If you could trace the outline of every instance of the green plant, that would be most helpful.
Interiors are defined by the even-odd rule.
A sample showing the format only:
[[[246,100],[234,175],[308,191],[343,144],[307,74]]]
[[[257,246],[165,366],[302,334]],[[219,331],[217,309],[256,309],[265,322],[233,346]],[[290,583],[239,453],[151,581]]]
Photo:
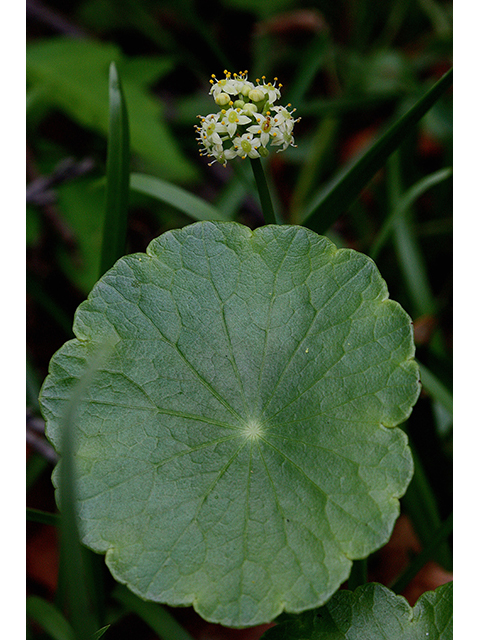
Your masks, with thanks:
[[[121,258],[99,281],[75,315],[75,336],[54,357],[40,396],[49,439],[64,455],[55,480],[63,509],[75,502],[60,471],[74,458],[76,471],[66,475],[77,485],[79,535],[86,546],[104,554],[113,576],[143,598],[173,605],[192,604],[205,619],[238,628],[268,622],[284,611],[295,613],[326,603],[348,576],[354,560],[364,559],[387,541],[414,468],[404,432],[395,427],[408,417],[419,393],[419,370],[415,362],[411,321],[398,304],[389,300],[385,284],[371,259],[349,249],[338,250],[330,241],[302,227],[286,225],[260,227],[254,232],[233,222],[202,222],[165,234],[150,244],[146,253]],[[129,180],[122,163],[108,164],[107,193]],[[125,233],[105,234],[106,268],[124,242]],[[219,139],[206,142],[211,150],[221,147],[219,133],[233,138],[221,118],[210,133]],[[108,228],[126,215],[121,206],[107,199]],[[84,386],[68,431],[63,420],[79,384]],[[238,150],[260,164],[258,150],[249,142]],[[92,366],[92,357],[108,344],[107,361]],[[113,130],[129,132],[125,117],[111,120]],[[67,452],[65,434],[71,431],[75,442],[75,457]],[[116,74],[112,67],[113,96],[118,94]],[[257,104],[265,93],[252,88]],[[111,111],[126,111],[120,99]],[[123,156],[121,140],[112,158]],[[266,185],[263,179],[258,184],[264,201]],[[265,106],[269,128],[271,104]],[[395,127],[409,126],[405,117]]]
[[[281,84],[249,80],[245,72],[210,81],[217,112],[201,118],[196,132],[203,152],[226,166],[228,179],[212,203],[187,188],[199,174],[146,92],[148,85],[178,64],[165,36],[165,56],[133,59],[111,46],[54,39],[32,46],[29,64],[34,120],[46,105],[63,111],[98,136],[109,130],[105,180],[86,178],[59,186],[59,203],[77,233],[80,269],[64,246],[57,256],[67,278],[89,297],[77,308],[71,339],[54,355],[39,398],[48,437],[61,458],[53,476],[60,516],[30,508],[28,520],[60,527],[62,545],[60,583],[55,603],[34,595],[27,600],[27,617],[54,638],[114,637],[118,618],[132,611],[165,640],[191,637],[178,616],[159,604],[192,605],[207,620],[229,627],[246,627],[276,620],[266,638],[445,638],[451,638],[451,584],[424,595],[413,610],[398,595],[430,558],[450,568],[451,515],[439,509],[427,460],[413,429],[421,379],[438,431],[432,442],[447,449],[453,405],[448,387],[448,355],[439,331],[415,360],[413,320],[439,317],[442,299],[434,294],[418,237],[434,228],[416,224],[411,210],[420,198],[449,180],[451,168],[434,166],[428,175],[407,175],[408,145],[417,128],[439,105],[451,82],[451,70],[425,91],[412,90],[415,73],[393,54],[351,54],[350,97],[320,105],[304,98],[319,68],[335,73],[328,34],[316,34],[288,95],[304,119],[298,126],[291,107],[279,107]],[[343,110],[356,112],[363,101],[361,69],[365,69],[366,100],[399,101],[391,122],[364,151],[335,173],[326,171]],[[421,553],[385,587],[367,580],[378,551],[389,539],[402,504],[424,545]],[[167,229],[136,254],[126,250],[129,206],[152,206]],[[375,178],[374,188],[385,210],[377,224],[367,215],[359,194]],[[69,318],[33,280],[30,290],[68,333]],[[201,96],[185,96],[178,113],[192,129],[193,113],[207,113],[208,105]],[[362,252],[347,248],[339,226],[331,226],[347,209]],[[272,177],[286,155],[290,169],[284,174],[293,194],[289,210]],[[258,198],[262,219],[250,220],[238,211],[246,192]],[[299,135],[308,111],[323,115],[313,136]],[[132,6],[136,27],[155,40],[147,15]],[[209,39],[190,2],[182,3],[191,24]],[[110,67],[110,106],[98,98]],[[29,396],[34,407],[39,386],[29,369]],[[103,575],[103,559],[87,550],[103,554],[117,585]],[[46,466],[29,464],[30,485]],[[87,68],[91,80],[88,91],[81,90]],[[42,229],[37,224],[28,239],[32,244]],[[257,62],[270,63],[259,48]],[[277,5],[264,3],[265,17]],[[81,58],[77,73],[66,73]],[[391,75],[385,95],[384,71]],[[211,178],[224,171],[216,164]],[[384,251],[390,241],[396,253]],[[348,579],[348,592],[338,588]]]

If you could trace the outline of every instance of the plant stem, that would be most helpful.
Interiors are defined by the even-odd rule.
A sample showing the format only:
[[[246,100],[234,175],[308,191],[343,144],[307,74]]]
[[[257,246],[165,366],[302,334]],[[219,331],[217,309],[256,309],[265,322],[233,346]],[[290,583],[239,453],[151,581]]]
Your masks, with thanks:
[[[279,224],[279,220],[276,217],[271,198],[261,160],[259,159],[251,159],[251,164],[257,187],[260,199],[265,224]]]

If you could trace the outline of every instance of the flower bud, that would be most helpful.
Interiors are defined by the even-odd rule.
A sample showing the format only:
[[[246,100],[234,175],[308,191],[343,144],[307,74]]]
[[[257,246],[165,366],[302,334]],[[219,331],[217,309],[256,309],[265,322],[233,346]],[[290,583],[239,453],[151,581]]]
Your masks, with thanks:
[[[231,100],[230,96],[226,93],[221,92],[223,93],[219,93],[215,98],[216,105],[223,106],[227,105],[230,101]]]

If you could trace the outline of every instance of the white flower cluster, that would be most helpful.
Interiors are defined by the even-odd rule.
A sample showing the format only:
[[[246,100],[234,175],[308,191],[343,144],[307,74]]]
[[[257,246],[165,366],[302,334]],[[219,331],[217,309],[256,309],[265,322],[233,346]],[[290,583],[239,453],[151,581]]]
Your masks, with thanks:
[[[293,119],[294,108],[289,112],[290,103],[285,107],[273,104],[281,97],[281,84],[266,82],[264,77],[257,79],[255,84],[248,80],[247,72],[233,73],[224,70],[225,78],[218,80],[212,75],[210,92],[215,102],[221,108],[219,112],[200,117],[200,125],[195,126],[201,155],[206,155],[214,158],[213,162],[217,161],[225,166],[227,161],[236,157],[249,158],[266,157],[269,152],[267,148],[269,144],[280,147],[279,151],[283,151],[289,146],[294,146],[293,126],[301,118]]]

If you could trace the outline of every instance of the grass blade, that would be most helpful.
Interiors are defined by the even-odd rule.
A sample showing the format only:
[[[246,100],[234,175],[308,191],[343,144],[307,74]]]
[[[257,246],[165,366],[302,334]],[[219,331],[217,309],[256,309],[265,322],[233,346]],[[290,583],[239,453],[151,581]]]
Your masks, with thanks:
[[[292,195],[291,210],[291,223],[294,224],[300,219],[304,208],[304,203],[310,194],[312,187],[318,179],[323,169],[327,163],[327,155],[332,146],[338,130],[340,120],[332,116],[328,116],[321,119],[313,136],[310,149],[304,162],[300,167],[297,181]]]
[[[27,521],[36,522],[49,525],[56,526],[60,525],[60,517],[58,514],[45,512],[43,511],[27,507],[26,512],[26,517]]]
[[[72,627],[60,611],[52,604],[43,598],[36,596],[29,596],[26,601],[26,611],[27,617],[33,621],[46,631],[54,640],[76,640]]]
[[[417,361],[420,370],[420,374],[422,385],[429,394],[438,402],[442,405],[451,417],[453,417],[453,397],[451,393],[445,385],[426,367]]]
[[[287,96],[287,101],[299,107],[302,103],[306,94],[316,75],[325,63],[328,55],[328,48],[332,46],[326,31],[318,32],[309,46],[305,51],[300,67],[297,72],[292,86]]]
[[[379,253],[383,247],[393,227],[395,220],[405,214],[409,207],[424,193],[433,186],[452,176],[452,168],[446,168],[435,172],[421,179],[411,187],[401,196],[397,205],[388,217],[378,235],[370,251],[370,257],[375,261]]]
[[[128,609],[136,614],[163,640],[193,640],[192,636],[181,626],[165,608],[156,603],[142,600],[122,585],[116,585],[114,592],[114,597]]]
[[[437,308],[437,304],[431,288],[426,264],[413,227],[412,217],[408,207],[404,207],[402,217],[395,216],[392,221],[393,233],[393,242],[400,270],[402,274],[411,300],[412,308],[411,314],[415,317],[426,315],[435,315]],[[390,210],[395,211],[401,206],[403,190],[402,186],[400,160],[399,154],[395,153],[388,161],[387,184]]]
[[[368,582],[368,574],[367,559],[361,559],[353,561],[352,567],[348,581],[348,586],[349,590],[354,591],[358,587]]]
[[[103,274],[125,253],[128,210],[130,158],[130,148],[128,114],[119,76],[114,61],[110,66],[109,89],[110,106],[106,180],[106,201],[99,277]]]
[[[130,177],[130,188],[135,191],[156,199],[177,209],[186,215],[198,221],[209,220],[230,220],[220,210],[207,202],[182,188],[156,177],[138,173],[132,173]]]
[[[348,208],[367,184],[414,127],[417,123],[451,85],[453,70],[451,69],[443,75],[423,97],[399,119],[352,165],[341,171],[328,186],[319,193],[313,200],[305,213],[302,224],[319,233],[324,233],[344,210]]]
[[[95,613],[96,603],[92,601],[95,593],[92,573],[93,569],[85,549],[81,546],[77,524],[76,499],[74,424],[78,407],[93,378],[111,351],[112,345],[104,344],[94,355],[85,373],[73,389],[63,417],[61,451],[61,461],[59,469],[60,504],[61,508],[60,535],[61,544],[60,553],[70,617],[76,640],[90,640],[99,626]]]
[[[220,209],[228,220],[233,220],[245,199],[247,193],[245,187],[236,176],[233,176],[224,186],[216,201],[216,207]]]

